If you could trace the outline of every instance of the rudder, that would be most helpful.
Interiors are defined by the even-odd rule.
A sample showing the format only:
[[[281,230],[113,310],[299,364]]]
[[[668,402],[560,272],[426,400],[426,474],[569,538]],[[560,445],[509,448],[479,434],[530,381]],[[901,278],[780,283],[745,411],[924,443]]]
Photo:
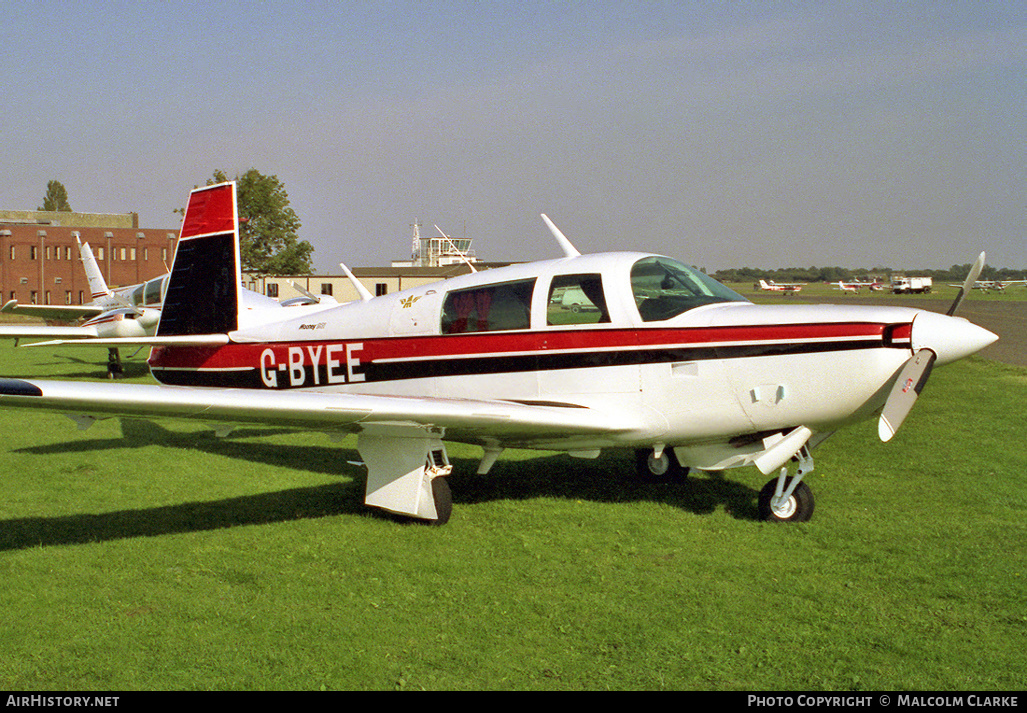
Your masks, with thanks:
[[[235,181],[193,189],[190,195],[170,276],[157,332],[159,336],[227,333],[238,329],[238,322],[241,279],[239,248],[237,195]]]

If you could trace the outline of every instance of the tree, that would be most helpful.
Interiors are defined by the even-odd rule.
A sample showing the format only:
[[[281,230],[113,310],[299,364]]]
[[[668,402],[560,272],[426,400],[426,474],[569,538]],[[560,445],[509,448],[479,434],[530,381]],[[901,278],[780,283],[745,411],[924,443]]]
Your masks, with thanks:
[[[290,206],[285,187],[275,175],[267,176],[252,168],[240,176],[236,176],[240,230],[240,249],[243,271],[269,275],[285,275],[308,274],[312,272],[311,258],[314,248],[309,242],[299,240],[297,233],[301,225],[299,218]],[[224,171],[216,170],[206,185],[213,185],[230,180]]]
[[[44,211],[59,211],[68,212],[72,211],[68,198],[67,190],[62,183],[56,180],[48,181],[46,194],[43,201],[43,205],[37,208],[37,210]]]

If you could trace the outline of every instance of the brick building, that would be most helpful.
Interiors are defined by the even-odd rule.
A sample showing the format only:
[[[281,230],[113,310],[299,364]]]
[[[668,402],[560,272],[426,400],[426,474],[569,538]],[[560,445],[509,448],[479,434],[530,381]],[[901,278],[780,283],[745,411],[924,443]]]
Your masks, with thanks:
[[[109,286],[114,287],[140,283],[165,273],[171,267],[179,229],[138,228],[138,214],[87,214],[67,212],[23,211],[0,211],[0,303],[15,299],[24,304],[86,304],[92,299],[81,261],[76,236],[89,243]]]

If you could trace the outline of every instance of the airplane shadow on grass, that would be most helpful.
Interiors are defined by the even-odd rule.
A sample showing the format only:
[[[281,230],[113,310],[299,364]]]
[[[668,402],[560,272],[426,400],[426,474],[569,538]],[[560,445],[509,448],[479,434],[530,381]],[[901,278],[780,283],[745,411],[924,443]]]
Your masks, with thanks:
[[[104,380],[108,378],[107,363],[98,361],[95,355],[88,358],[75,357],[64,354],[55,353],[50,355],[53,360],[48,362],[36,362],[35,365],[42,373],[36,370],[31,373],[4,373],[4,377],[35,380],[46,379],[79,379]],[[146,377],[151,373],[146,358],[139,359],[133,354],[128,355],[122,354],[122,373],[120,378],[129,379]],[[69,365],[81,366],[81,371],[69,371]]]
[[[99,451],[113,448],[159,446],[187,449],[285,468],[295,468],[346,478],[343,482],[209,501],[193,501],[173,505],[91,514],[25,518],[0,521],[0,551],[47,545],[68,545],[204,531],[222,528],[345,515],[382,518],[423,526],[425,522],[401,518],[363,505],[365,468],[350,463],[362,460],[355,449],[337,446],[285,446],[242,439],[295,432],[270,429],[239,429],[229,438],[216,438],[213,434],[173,432],[153,423],[123,419],[124,439],[106,438],[19,449],[24,453],[40,454]],[[718,474],[702,474],[675,482],[648,480],[635,475],[632,453],[611,452],[596,460],[584,461],[561,455],[540,454],[538,458],[497,463],[489,475],[476,475],[477,460],[453,458],[454,472],[449,478],[456,512],[460,506],[501,500],[566,499],[608,503],[659,502],[697,514],[709,514],[721,508],[734,518],[757,521],[756,490]],[[459,527],[458,521],[447,527]]]

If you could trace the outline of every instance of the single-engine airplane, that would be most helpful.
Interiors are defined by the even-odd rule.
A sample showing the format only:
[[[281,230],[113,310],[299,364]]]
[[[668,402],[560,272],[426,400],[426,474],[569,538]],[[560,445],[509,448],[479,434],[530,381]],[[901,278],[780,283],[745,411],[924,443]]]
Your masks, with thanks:
[[[994,291],[1000,292],[1004,291],[1006,287],[1021,284],[1027,286],[1027,280],[987,280],[983,281],[977,280],[971,288],[985,292]],[[950,285],[950,287],[963,287],[960,285]]]
[[[657,475],[754,465],[771,478],[757,499],[762,518],[804,522],[813,514],[814,498],[804,478],[813,468],[812,449],[841,426],[878,416],[880,439],[891,440],[920,393],[933,366],[965,358],[996,340],[997,336],[954,315],[966,291],[959,294],[946,315],[911,308],[867,306],[756,305],[698,271],[668,257],[638,252],[581,255],[546,215],[542,217],[565,254],[561,258],[494,269],[293,317],[285,311],[277,322],[241,308],[236,185],[229,183],[195,189],[190,196],[160,320],[148,364],[159,385],[0,379],[0,406],[44,409],[69,414],[83,427],[106,416],[185,418],[213,422],[222,433],[234,424],[257,423],[324,431],[334,435],[357,434],[357,448],[368,469],[365,504],[441,525],[452,513],[445,441],[476,444],[484,450],[478,472],[485,475],[506,447],[558,450],[580,457],[595,457],[604,448],[634,449],[643,473]],[[562,302],[567,289],[580,289],[595,310],[570,311]]]
[[[873,291],[879,291],[883,289],[883,283],[875,281],[838,281],[832,285],[837,289],[847,292],[856,292],[862,288],[866,287]]]
[[[769,291],[782,292],[786,294],[792,294],[800,292],[805,283],[777,283],[772,280],[769,282],[761,279],[754,285],[754,289],[758,289],[764,291]]]

